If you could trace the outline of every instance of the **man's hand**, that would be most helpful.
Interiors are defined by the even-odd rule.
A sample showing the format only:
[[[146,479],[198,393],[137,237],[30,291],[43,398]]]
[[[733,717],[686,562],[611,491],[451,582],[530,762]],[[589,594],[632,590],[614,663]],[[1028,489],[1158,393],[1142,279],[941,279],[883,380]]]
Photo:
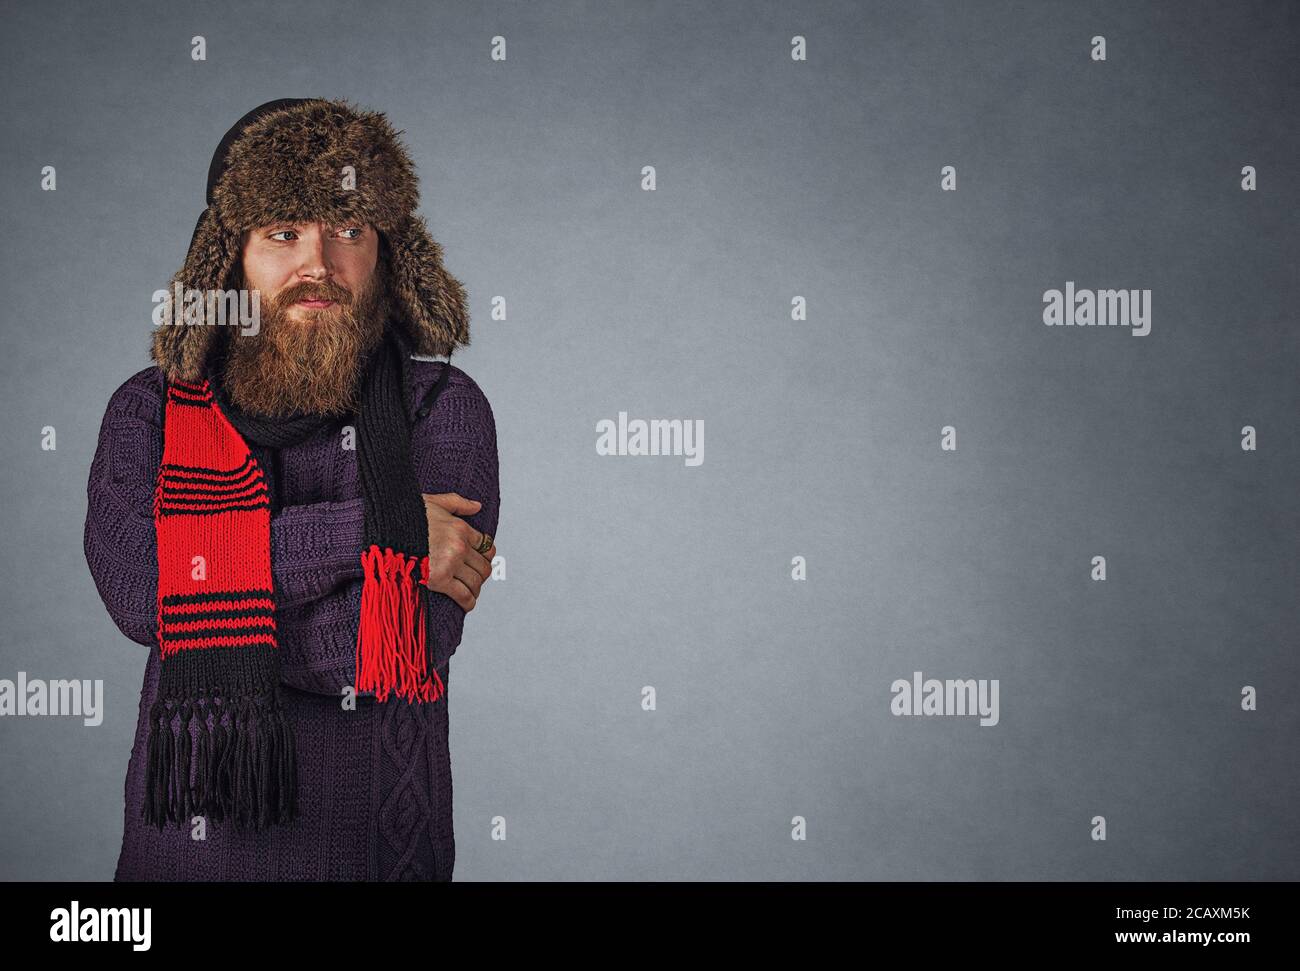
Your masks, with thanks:
[[[483,581],[490,576],[492,559],[496,551],[494,542],[485,555],[475,551],[484,535],[458,516],[475,514],[481,507],[481,502],[467,499],[455,493],[422,494],[428,520],[429,576],[426,584],[430,589],[448,595],[467,612],[474,609]]]

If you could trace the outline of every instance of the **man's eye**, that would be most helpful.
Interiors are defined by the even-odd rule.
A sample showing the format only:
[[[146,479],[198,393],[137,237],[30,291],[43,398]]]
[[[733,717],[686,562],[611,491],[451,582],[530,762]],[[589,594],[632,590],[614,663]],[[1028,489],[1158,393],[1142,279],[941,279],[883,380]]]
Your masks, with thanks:
[[[356,235],[345,237],[351,239],[357,239],[362,234],[363,230],[358,227],[348,227],[340,231],[344,233],[355,233]]]
[[[283,230],[272,233],[269,238],[275,239],[279,236],[286,233],[297,235],[293,230]],[[279,241],[289,241],[287,240],[276,240]]]

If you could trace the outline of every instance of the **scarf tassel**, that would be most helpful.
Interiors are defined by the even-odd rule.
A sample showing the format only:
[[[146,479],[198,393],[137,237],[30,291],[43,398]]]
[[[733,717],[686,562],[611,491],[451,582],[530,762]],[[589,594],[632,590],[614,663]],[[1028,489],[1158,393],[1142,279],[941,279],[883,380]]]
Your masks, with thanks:
[[[161,831],[169,821],[184,825],[194,815],[205,815],[217,821],[230,817],[238,830],[265,829],[273,823],[287,823],[298,817],[296,766],[292,730],[272,691],[257,698],[236,699],[222,705],[213,705],[206,699],[195,702],[158,697],[151,709],[147,759],[144,819]],[[191,736],[190,723],[198,723],[197,740]],[[177,713],[180,717],[179,731],[174,733],[172,725]]]
[[[431,680],[426,647],[426,629],[424,599],[419,587],[428,580],[428,557],[419,558],[420,576],[418,581],[411,576],[417,560],[400,552],[372,544],[361,556],[364,576],[356,653],[357,691],[374,691],[377,701],[384,702],[391,691],[407,701],[436,701],[444,695],[444,685],[435,668]]]

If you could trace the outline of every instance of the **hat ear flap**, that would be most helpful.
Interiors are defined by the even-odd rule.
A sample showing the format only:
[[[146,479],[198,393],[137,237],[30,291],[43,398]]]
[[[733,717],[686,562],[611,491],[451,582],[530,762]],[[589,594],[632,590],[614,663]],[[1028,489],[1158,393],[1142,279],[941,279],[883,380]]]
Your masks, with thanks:
[[[422,217],[411,214],[385,233],[389,248],[391,295],[396,313],[403,321],[413,344],[415,353],[433,356],[450,354],[455,348],[469,346],[469,321],[464,286],[445,270],[442,261],[443,249],[430,235]]]
[[[205,309],[208,291],[224,290],[228,277],[240,254],[240,237],[221,226],[213,208],[209,207],[199,215],[183,268],[169,282],[164,303],[164,323],[156,326],[152,339],[151,357],[165,373],[169,381],[200,381],[209,351],[216,336],[213,327],[201,317],[194,321],[186,319],[186,291],[200,290]],[[181,307],[174,306],[177,283],[180,288],[182,303]]]

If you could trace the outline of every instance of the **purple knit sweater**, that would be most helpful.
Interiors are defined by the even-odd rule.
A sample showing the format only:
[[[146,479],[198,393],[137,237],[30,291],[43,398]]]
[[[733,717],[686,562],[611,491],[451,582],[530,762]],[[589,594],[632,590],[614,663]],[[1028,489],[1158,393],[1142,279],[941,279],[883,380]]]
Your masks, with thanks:
[[[269,480],[272,495],[271,554],[285,711],[294,731],[299,780],[300,819],[259,833],[241,833],[209,818],[205,839],[194,839],[190,828],[169,824],[162,834],[142,820],[148,713],[157,691],[160,661],[156,633],[157,553],[151,501],[162,452],[163,380],[154,365],[133,375],[114,392],[105,414],[89,478],[84,551],[99,593],[116,625],[130,639],[148,647],[135,739],[125,782],[124,834],[115,880],[386,880],[451,880],[455,857],[447,697],[430,703],[375,702],[372,696],[357,696],[355,710],[344,710],[342,689],[353,683],[362,580],[363,503],[355,450],[342,447],[344,418],[299,444],[279,450],[252,447]],[[499,508],[498,463],[494,417],[487,398],[471,377],[445,362],[412,361],[412,449],[416,476],[423,493],[455,492],[484,504],[466,522],[495,535]],[[450,659],[461,639],[465,613],[448,595],[432,592],[426,600],[434,664],[448,690]],[[426,417],[416,409],[443,367],[452,367],[447,384]]]

